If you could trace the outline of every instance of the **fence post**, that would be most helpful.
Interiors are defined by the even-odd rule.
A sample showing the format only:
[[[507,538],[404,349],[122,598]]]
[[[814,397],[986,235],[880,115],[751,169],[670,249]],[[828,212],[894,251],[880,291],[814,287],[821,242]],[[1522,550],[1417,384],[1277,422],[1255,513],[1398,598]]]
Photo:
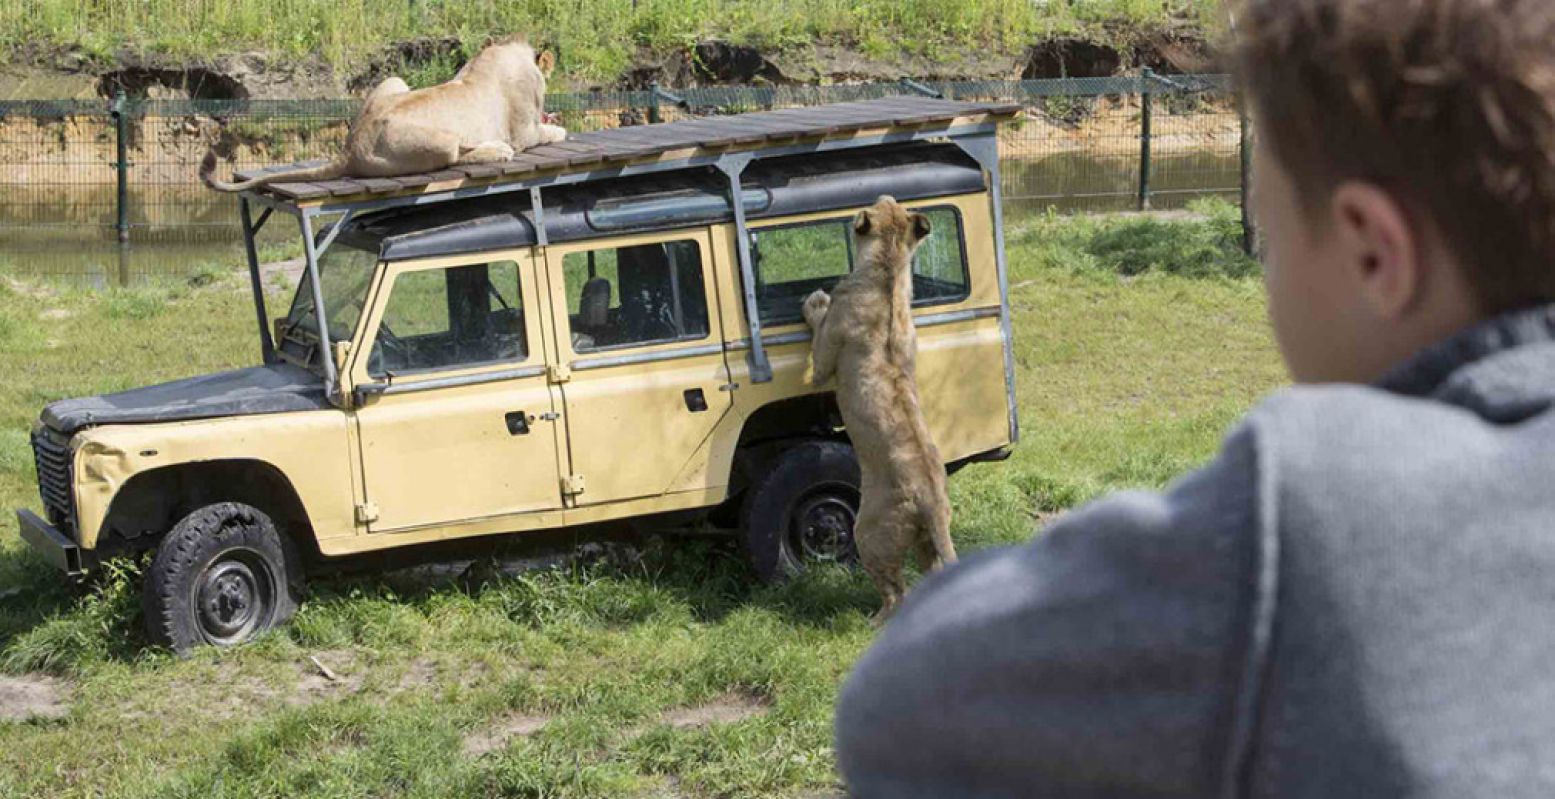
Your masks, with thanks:
[[[1143,71],[1141,86],[1141,139],[1140,178],[1138,192],[1138,211],[1149,211],[1151,206],[1152,150],[1153,102],[1152,94],[1154,74],[1153,70],[1147,67]]]
[[[648,111],[648,119],[649,123],[654,124],[661,122],[660,104],[660,93],[659,86],[657,81],[652,81],[649,86],[649,93],[650,97]]]
[[[1258,234],[1252,213],[1250,201],[1253,175],[1253,131],[1250,117],[1245,99],[1239,103],[1240,143],[1240,183],[1243,242],[1245,252],[1249,255],[1256,255],[1258,251]]]
[[[115,226],[118,240],[121,245],[129,243],[128,204],[128,166],[127,150],[128,128],[125,108],[127,99],[124,91],[120,89],[116,93],[110,109],[115,126],[116,138],[116,155],[117,159],[115,163],[117,187],[116,218]]]

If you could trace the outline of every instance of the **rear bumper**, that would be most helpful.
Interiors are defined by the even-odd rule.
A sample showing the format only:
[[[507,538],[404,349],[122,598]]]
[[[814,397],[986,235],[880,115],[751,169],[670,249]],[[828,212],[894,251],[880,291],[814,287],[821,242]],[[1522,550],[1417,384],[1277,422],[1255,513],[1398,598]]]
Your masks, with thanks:
[[[17,510],[17,519],[22,539],[47,561],[71,577],[76,577],[86,573],[87,561],[86,553],[72,540],[46,521],[29,510]]]

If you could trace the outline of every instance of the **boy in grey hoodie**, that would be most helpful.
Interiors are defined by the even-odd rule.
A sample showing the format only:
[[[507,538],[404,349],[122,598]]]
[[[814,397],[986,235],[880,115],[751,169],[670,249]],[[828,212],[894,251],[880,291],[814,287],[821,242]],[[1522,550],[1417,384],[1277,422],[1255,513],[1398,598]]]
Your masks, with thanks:
[[[865,797],[1125,796],[1390,797],[1555,797],[1555,305],[1555,4],[1547,0],[1246,0],[1239,10],[1236,67],[1259,130],[1254,208],[1266,239],[1266,280],[1275,335],[1297,386],[1266,401],[1230,434],[1218,459],[1160,495],[1126,494],[1073,513],[1026,547],[980,554],[924,582],[845,683],[836,717],[839,764],[853,794]]]

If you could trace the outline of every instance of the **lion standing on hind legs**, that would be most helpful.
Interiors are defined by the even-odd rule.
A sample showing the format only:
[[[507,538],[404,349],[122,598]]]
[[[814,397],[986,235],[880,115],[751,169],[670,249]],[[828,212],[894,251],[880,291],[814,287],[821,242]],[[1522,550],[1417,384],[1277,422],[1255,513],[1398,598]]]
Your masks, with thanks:
[[[343,154],[324,166],[269,174],[249,181],[233,183],[216,179],[217,156],[214,149],[206,152],[198,175],[211,189],[227,192],[244,191],[277,182],[301,182],[349,177],[386,177],[436,171],[455,165],[507,161],[518,151],[565,140],[566,130],[544,121],[543,106],[547,79],[556,62],[549,52],[538,55],[522,38],[515,36],[488,46],[465,64],[449,82],[412,92],[400,77],[387,78],[370,92],[347,137]]]
[[[820,290],[807,297],[802,313],[813,332],[813,382],[819,386],[836,375],[838,405],[861,467],[861,505],[854,533],[861,564],[882,596],[883,603],[873,622],[881,625],[893,614],[906,592],[903,568],[909,553],[915,554],[925,573],[955,562],[956,556],[949,530],[951,512],[946,489],[946,471],[922,413],[915,380],[916,335],[911,314],[913,295],[911,263],[918,246],[932,231],[926,217],[903,209],[892,197],[882,197],[852,221],[858,254],[856,270],[839,282],[830,296]]]

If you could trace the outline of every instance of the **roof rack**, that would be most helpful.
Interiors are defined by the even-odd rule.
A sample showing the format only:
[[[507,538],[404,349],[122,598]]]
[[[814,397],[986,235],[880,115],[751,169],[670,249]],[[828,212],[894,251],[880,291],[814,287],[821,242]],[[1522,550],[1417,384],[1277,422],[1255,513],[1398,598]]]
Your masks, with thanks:
[[[731,197],[739,197],[741,174],[752,161],[813,152],[824,152],[930,140],[947,141],[957,145],[989,173],[995,219],[996,247],[1006,340],[1010,336],[997,143],[997,124],[1015,118],[1022,105],[951,101],[923,96],[906,96],[619,128],[576,134],[562,142],[531,148],[504,162],[455,166],[438,172],[383,178],[346,178],[328,181],[276,183],[240,193],[240,210],[266,362],[276,358],[265,309],[254,237],[274,210],[297,217],[303,235],[306,267],[320,331],[328,330],[316,262],[352,216],[395,207],[441,203],[519,191],[529,191],[529,218],[540,246],[547,246],[542,195],[544,188],[697,167],[712,167],[727,175]],[[732,201],[746,316],[750,329],[751,380],[769,382],[772,376],[762,339],[744,204]],[[240,181],[322,163],[307,162],[237,173]],[[322,357],[327,395],[337,397],[338,381],[333,359],[326,353]],[[318,216],[339,214],[342,218],[315,241],[313,222]],[[1007,382],[1013,385],[1013,363],[1006,353]],[[252,219],[251,205],[264,208],[257,222]]]

